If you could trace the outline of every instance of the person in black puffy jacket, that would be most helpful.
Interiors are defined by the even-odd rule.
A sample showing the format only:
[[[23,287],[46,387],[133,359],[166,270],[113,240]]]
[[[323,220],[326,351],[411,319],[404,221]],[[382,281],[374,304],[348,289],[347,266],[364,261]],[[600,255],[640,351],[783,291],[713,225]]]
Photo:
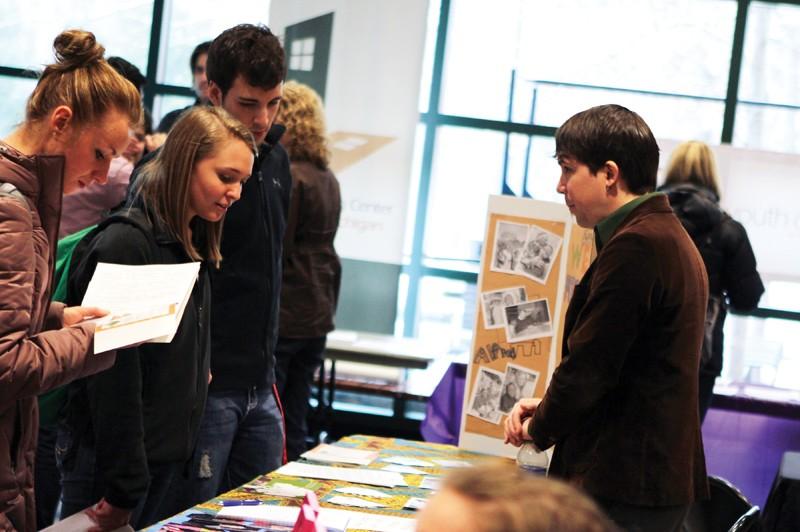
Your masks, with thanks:
[[[70,384],[56,444],[56,455],[62,474],[62,516],[69,516],[91,506],[90,516],[97,522],[97,530],[114,530],[130,523],[137,531],[173,514],[177,495],[169,490],[174,476],[179,476],[192,456],[197,440],[208,392],[211,349],[211,273],[220,267],[222,224],[228,208],[240,198],[243,183],[249,179],[257,148],[249,130],[221,108],[199,106],[181,115],[160,152],[144,166],[135,186],[132,204],[115,212],[80,242],[73,253],[68,280],[67,301],[82,301],[98,262],[132,265],[200,263],[198,278],[183,311],[178,329],[170,343],[142,343],[117,350],[118,366]]]
[[[715,380],[721,373],[723,362],[723,327],[728,307],[741,312],[755,309],[765,289],[756,267],[756,260],[745,228],[719,206],[720,195],[718,174],[713,153],[709,146],[699,141],[689,141],[681,144],[674,150],[667,170],[665,183],[661,190],[667,194],[674,211],[697,246],[705,263],[709,280],[709,304],[706,337],[704,341],[699,380],[699,405],[702,422],[711,402]]]

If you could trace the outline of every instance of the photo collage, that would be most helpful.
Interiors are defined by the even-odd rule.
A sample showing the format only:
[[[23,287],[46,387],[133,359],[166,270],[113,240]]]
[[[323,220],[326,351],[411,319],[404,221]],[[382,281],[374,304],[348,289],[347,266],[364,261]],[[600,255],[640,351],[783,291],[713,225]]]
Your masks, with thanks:
[[[498,424],[502,416],[509,414],[515,403],[521,398],[532,397],[539,377],[539,373],[525,367],[509,363],[506,367],[505,373],[485,367],[480,367],[472,395],[468,404],[468,414],[494,424]]]
[[[526,224],[507,221],[497,221],[490,263],[490,271],[519,276],[519,282],[507,287],[481,292],[480,297],[484,330],[503,329],[507,343],[516,343],[554,336],[553,318],[548,298],[539,297],[529,300],[527,286],[532,281],[542,285],[546,284],[562,244],[562,237],[544,229],[536,224]],[[499,424],[502,417],[508,414],[519,399],[534,396],[540,372],[509,362],[503,372],[487,367],[480,367],[467,406],[467,414],[493,424]]]
[[[562,243],[561,237],[534,224],[524,224],[507,221],[498,221],[496,225],[495,237],[490,266],[491,271],[517,275],[545,285]],[[481,293],[484,329],[504,329],[509,343],[528,341],[538,338],[553,336],[552,316],[550,306],[546,298],[528,300],[525,286],[515,286]]]

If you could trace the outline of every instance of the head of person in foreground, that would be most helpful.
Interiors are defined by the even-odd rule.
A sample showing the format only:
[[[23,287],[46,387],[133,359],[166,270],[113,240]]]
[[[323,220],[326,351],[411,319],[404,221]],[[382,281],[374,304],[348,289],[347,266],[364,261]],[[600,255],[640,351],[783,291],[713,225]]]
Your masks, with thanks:
[[[619,530],[589,497],[564,482],[527,473],[510,464],[498,462],[454,471],[445,478],[439,492],[433,496],[419,516],[417,526],[417,532],[556,532],[618,532]]]

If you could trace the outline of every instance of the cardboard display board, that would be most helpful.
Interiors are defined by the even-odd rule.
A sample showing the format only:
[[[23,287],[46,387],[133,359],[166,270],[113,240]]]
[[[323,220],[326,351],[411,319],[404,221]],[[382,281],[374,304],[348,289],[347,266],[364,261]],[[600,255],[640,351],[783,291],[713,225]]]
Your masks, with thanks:
[[[491,196],[489,200],[488,217],[477,290],[477,312],[465,391],[459,445],[464,448],[497,455],[514,456],[517,449],[503,443],[503,421],[517,400],[524,397],[542,397],[554,370],[560,361],[564,315],[574,288],[589,265],[594,255],[593,231],[580,228],[574,221],[565,205],[506,196]]]

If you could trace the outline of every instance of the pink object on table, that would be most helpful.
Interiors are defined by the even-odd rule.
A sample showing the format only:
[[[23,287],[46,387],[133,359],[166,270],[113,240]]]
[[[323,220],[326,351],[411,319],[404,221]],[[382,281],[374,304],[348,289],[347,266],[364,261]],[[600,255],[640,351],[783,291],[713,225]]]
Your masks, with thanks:
[[[308,492],[305,496],[296,522],[293,528],[293,532],[327,532],[326,528],[319,520],[319,516],[320,508],[318,500],[316,496],[313,492]]]

